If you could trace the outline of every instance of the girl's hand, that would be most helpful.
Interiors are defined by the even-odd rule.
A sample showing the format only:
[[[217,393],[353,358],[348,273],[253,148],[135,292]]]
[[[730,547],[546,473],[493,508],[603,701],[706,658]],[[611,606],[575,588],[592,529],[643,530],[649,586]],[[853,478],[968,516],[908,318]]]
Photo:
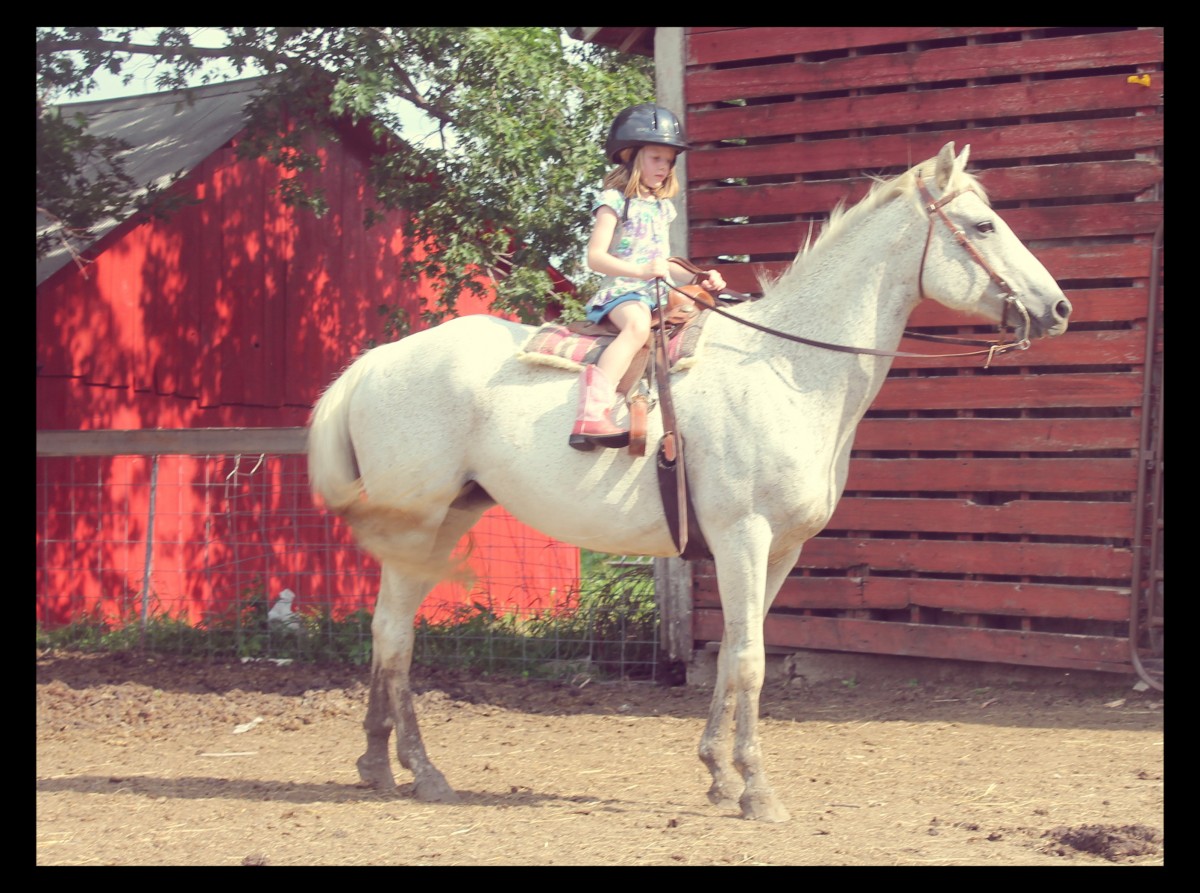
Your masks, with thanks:
[[[702,283],[706,289],[712,292],[718,292],[726,287],[726,283],[722,276],[716,269],[706,271],[707,277]]]
[[[667,260],[662,258],[655,258],[642,266],[643,273],[642,278],[649,280],[660,278],[667,279],[670,277],[669,266]]]

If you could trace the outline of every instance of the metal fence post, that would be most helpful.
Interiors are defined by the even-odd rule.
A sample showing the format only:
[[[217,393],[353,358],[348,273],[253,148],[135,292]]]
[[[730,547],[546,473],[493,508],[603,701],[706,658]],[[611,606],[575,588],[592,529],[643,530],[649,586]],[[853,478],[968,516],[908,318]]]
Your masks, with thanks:
[[[159,465],[159,455],[155,454],[152,458],[152,463],[146,539],[146,552],[144,566],[144,578],[141,596],[141,611],[142,631],[144,636],[148,622],[149,593],[153,566],[154,529],[156,505],[157,480]]]

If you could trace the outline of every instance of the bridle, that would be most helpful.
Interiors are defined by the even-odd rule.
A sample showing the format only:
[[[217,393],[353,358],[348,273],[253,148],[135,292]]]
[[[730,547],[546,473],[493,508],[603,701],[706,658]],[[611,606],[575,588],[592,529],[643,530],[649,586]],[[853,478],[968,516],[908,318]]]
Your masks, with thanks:
[[[984,368],[989,367],[993,357],[1015,350],[1029,349],[1030,316],[1014,291],[971,243],[964,231],[954,225],[944,210],[947,205],[967,190],[958,190],[935,199],[926,186],[923,177],[917,172],[916,183],[929,218],[929,225],[919,268],[918,287],[920,299],[926,299],[923,280],[926,257],[931,243],[936,221],[941,220],[948,228],[956,241],[1003,292],[1004,307],[998,327],[1002,333],[1009,325],[1008,318],[1010,309],[1015,309],[1021,316],[1026,337],[1016,341],[993,341],[934,335],[905,330],[904,335],[909,338],[947,343],[984,346],[982,350],[937,354],[926,354],[837,345],[779,331],[741,318],[710,302],[683,291],[665,280],[661,280],[667,287],[695,300],[703,306],[741,324],[784,339],[828,350],[876,356],[920,358],[987,356]],[[679,258],[672,258],[699,278],[705,271]]]
[[[1026,334],[1030,331],[1030,318],[1027,310],[1004,278],[998,274],[971,242],[962,229],[955,226],[944,210],[947,205],[968,190],[960,189],[936,199],[931,194],[921,174],[916,173],[916,183],[929,218],[929,225],[920,265],[918,281],[919,296],[923,301],[926,297],[923,285],[923,276],[926,258],[932,238],[936,218],[940,219],[950,231],[956,241],[1000,289],[1004,299],[1004,306],[998,327],[1002,332],[1008,325],[1009,310],[1014,308],[1020,313]],[[1027,336],[1017,342],[1004,343],[1007,349],[1028,349],[1030,342]]]

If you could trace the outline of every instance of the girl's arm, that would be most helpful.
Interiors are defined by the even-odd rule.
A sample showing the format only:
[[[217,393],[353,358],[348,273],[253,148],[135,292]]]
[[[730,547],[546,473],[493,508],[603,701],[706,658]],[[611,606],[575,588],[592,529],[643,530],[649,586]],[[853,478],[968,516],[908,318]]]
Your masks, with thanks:
[[[596,211],[594,223],[587,250],[587,262],[590,269],[603,275],[629,277],[648,280],[656,278],[666,278],[670,276],[670,268],[666,260],[661,258],[644,264],[638,264],[615,257],[608,251],[618,220],[616,212],[605,204]]]
[[[720,291],[726,287],[726,283],[719,271],[711,269],[705,271],[706,277],[700,284],[706,289],[712,291]],[[670,270],[676,281],[682,282],[689,281],[693,274],[686,269],[676,264],[670,263]]]

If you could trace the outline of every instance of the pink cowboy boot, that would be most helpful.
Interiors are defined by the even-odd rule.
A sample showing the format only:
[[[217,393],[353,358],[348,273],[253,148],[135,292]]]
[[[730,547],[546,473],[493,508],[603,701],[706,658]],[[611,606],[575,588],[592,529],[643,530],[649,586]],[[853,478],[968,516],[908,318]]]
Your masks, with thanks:
[[[615,425],[611,417],[611,409],[615,396],[615,387],[604,372],[593,364],[588,364],[582,371],[580,382],[580,398],[576,423],[569,439],[570,446],[581,451],[591,451],[597,446],[615,448],[626,447],[629,442],[629,430]]]

